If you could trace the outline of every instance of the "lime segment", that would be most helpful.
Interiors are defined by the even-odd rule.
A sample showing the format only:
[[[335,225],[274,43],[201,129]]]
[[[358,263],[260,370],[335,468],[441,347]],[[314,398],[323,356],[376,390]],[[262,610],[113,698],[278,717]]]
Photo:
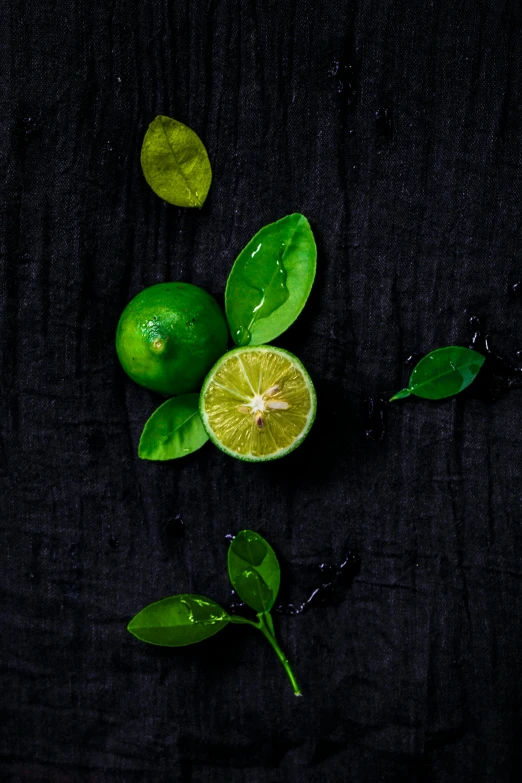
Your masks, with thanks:
[[[256,346],[235,349],[224,355],[207,376],[200,396],[200,409],[203,422],[211,440],[220,448],[232,456],[249,461],[262,461],[279,458],[293,450],[304,440],[315,418],[316,398],[314,387],[308,373],[297,358],[285,350],[271,346]]]

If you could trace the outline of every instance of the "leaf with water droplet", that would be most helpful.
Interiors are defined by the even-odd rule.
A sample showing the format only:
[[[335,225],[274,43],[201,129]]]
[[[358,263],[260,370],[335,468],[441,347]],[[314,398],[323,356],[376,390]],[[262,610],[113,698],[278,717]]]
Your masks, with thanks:
[[[209,598],[193,595],[176,595],[151,604],[138,613],[130,622],[127,627],[128,631],[142,641],[152,644],[163,646],[184,646],[204,640],[214,635],[227,625],[230,619],[228,614],[216,603]]]
[[[159,115],[153,121],[146,132],[141,151],[141,164],[146,181],[158,196],[171,204],[182,207],[202,207],[208,193],[212,178],[211,166],[206,149],[197,134],[184,124],[166,116]]]
[[[308,298],[315,277],[317,252],[314,237],[308,221],[302,214],[294,213],[262,228],[253,238],[239,255],[234,264],[228,279],[225,295],[226,314],[234,341],[239,345],[255,345],[270,342],[289,328],[301,312]]]
[[[208,436],[202,423],[199,411],[199,394],[184,394],[170,399],[165,402],[153,413],[144,426],[139,445],[138,454],[142,459],[163,461],[179,458],[198,450],[208,440]]]
[[[248,594],[250,596],[248,604],[257,611],[268,612],[274,603],[274,599],[273,592],[260,575],[258,571],[251,569],[246,569],[235,575],[234,586],[238,595]]]
[[[458,394],[473,382],[485,361],[485,357],[476,351],[461,346],[449,346],[433,351],[419,361],[412,372],[408,386],[393,396],[390,401],[404,398],[412,394],[426,399],[437,400]]]
[[[230,545],[228,553],[228,567],[229,577],[234,589],[241,599],[257,612],[269,612],[277,598],[280,582],[280,567],[274,551],[265,539],[256,532],[248,530],[244,530],[239,532]]]

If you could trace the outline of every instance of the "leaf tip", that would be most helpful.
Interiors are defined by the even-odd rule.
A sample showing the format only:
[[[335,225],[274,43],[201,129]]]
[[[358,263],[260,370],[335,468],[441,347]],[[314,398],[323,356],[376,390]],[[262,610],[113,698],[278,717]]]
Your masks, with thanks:
[[[389,399],[389,402],[391,402],[409,397],[411,393],[408,389],[404,389],[398,392]]]
[[[138,445],[138,457],[143,460],[148,460],[149,462],[152,458],[149,451],[146,446],[145,441],[143,437],[143,432]]]

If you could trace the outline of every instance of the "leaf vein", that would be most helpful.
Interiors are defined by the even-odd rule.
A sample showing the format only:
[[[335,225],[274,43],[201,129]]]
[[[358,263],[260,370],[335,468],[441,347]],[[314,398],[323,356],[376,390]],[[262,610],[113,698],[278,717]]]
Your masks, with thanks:
[[[163,118],[161,118],[160,121],[163,132],[168,145],[175,160],[178,169],[184,181],[191,196],[196,202],[199,206],[203,206],[202,205],[198,197],[193,190],[188,179],[185,174],[174,149],[170,141],[164,126]]]

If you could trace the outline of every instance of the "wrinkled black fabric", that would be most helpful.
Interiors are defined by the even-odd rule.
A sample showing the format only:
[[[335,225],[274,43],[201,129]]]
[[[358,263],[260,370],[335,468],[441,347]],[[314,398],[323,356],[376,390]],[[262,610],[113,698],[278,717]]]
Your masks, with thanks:
[[[522,780],[521,654],[522,650],[521,391],[512,391],[491,404],[473,392],[438,404],[409,400],[396,403],[387,411],[387,434],[380,443],[365,439],[361,398],[398,391],[408,381],[407,357],[442,345],[470,343],[469,316],[480,315],[496,348],[511,355],[521,347],[522,299],[510,291],[521,272],[522,13],[516,0],[465,0],[457,3],[293,0],[4,1],[0,5],[2,213],[1,217],[2,553],[1,583],[3,596],[1,778],[8,781],[171,783],[434,782],[515,783]],[[141,426],[161,399],[125,378],[114,353],[114,335],[119,313],[144,286],[168,280],[192,281],[221,298],[235,255],[261,226],[295,210],[310,219],[318,244],[318,274],[312,295],[299,321],[276,342],[300,356],[318,386],[318,416],[311,435],[295,454],[274,464],[250,465],[229,458],[210,445],[177,463],[149,464],[136,457]],[[285,600],[302,602],[318,582],[318,564],[341,562],[349,550],[358,550],[361,568],[341,599],[297,617],[276,617],[277,629],[306,695],[294,698],[276,657],[259,633],[236,626],[193,648],[163,651],[140,643],[126,632],[126,622],[143,606],[170,594],[193,591],[229,605],[225,535],[244,527],[257,528],[274,546],[283,564]],[[146,126],[160,112],[184,121],[204,139],[213,167],[213,186],[202,211],[173,208],[155,196],[140,173],[139,152]]]

